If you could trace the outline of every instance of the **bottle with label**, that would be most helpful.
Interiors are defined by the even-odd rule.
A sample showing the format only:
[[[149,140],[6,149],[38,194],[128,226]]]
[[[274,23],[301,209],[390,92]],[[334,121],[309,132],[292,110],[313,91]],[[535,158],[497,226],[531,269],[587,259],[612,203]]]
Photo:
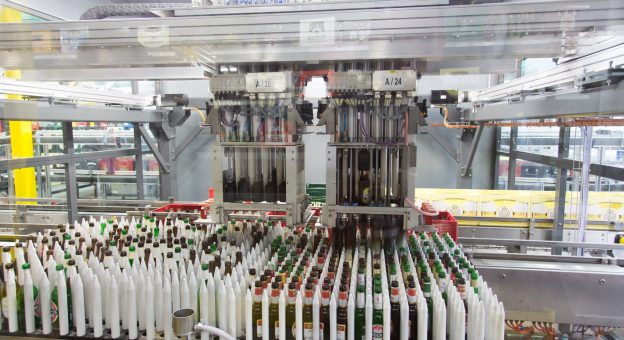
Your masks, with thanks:
[[[432,339],[433,317],[433,303],[431,291],[431,282],[429,277],[425,276],[423,279],[423,293],[426,301],[428,312],[427,327],[428,339]]]
[[[296,340],[296,299],[297,291],[298,287],[296,282],[290,282],[288,288],[288,293],[286,309],[286,340]]]
[[[308,283],[305,287],[305,293],[303,311],[303,340],[313,340],[313,309],[312,307],[314,292],[312,284]]]
[[[412,281],[408,281],[407,298],[408,296],[409,312],[408,311],[409,319],[409,330],[408,334],[411,339],[418,339],[418,331],[417,296],[416,284],[412,277]]]
[[[354,340],[365,340],[365,285],[358,284],[357,289],[356,302],[356,306],[354,320]]]
[[[348,309],[347,311],[348,303],[348,290],[346,285],[342,284],[339,288],[339,293],[337,313],[336,312],[337,318],[336,340],[346,340],[348,336],[347,330],[348,320]]]
[[[255,288],[254,299],[252,307],[252,320],[253,340],[261,340],[263,332],[262,329],[262,304],[263,282],[259,280],[255,282]]]
[[[471,280],[470,284],[473,289],[475,294],[478,294],[478,275],[475,269],[474,268],[470,268],[469,271],[470,278]]]
[[[59,295],[58,288],[56,284],[51,294],[51,308],[52,326],[56,333],[60,328],[60,322],[58,306],[59,306]],[[55,270],[56,268],[56,278],[60,275],[64,275],[64,268],[62,264],[57,264]]]
[[[280,284],[277,282],[273,282],[271,285],[271,295],[269,307],[269,322],[268,326],[269,328],[269,340],[279,339],[279,306]]]
[[[330,305],[331,292],[329,284],[323,283],[321,294],[320,322],[319,327],[321,340],[330,340]]]
[[[391,293],[390,297],[391,309],[391,330],[390,337],[392,340],[396,340],[400,339],[401,320],[401,316],[399,298],[399,285],[398,281],[391,281]]]
[[[376,283],[374,288],[373,305],[373,309],[372,332],[372,339],[383,339],[384,328],[383,321],[384,316],[383,313],[383,302],[382,287],[380,281],[377,285]]]

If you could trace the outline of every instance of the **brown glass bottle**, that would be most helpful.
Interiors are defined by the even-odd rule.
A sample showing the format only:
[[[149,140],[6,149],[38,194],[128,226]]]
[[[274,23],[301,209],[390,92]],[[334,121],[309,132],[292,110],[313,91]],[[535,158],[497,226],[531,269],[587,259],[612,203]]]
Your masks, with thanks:
[[[306,284],[305,289],[305,296],[303,310],[303,340],[313,340],[313,310],[312,306],[313,298],[313,286],[310,284]]]
[[[348,291],[346,285],[341,285],[339,289],[339,295],[337,312],[336,335],[336,340],[346,340],[348,336],[348,332],[347,328],[348,322],[348,313],[347,309],[348,299]]]
[[[253,340],[261,340],[263,332],[262,329],[262,297],[263,287],[262,289],[263,283],[260,281],[256,281],[255,286],[255,290],[254,299],[252,307],[252,334]]]
[[[291,282],[288,288],[288,295],[286,309],[286,340],[296,340],[296,295],[298,287],[297,283]]]
[[[329,303],[330,305],[331,292],[329,284],[324,283],[322,287],[321,296],[320,321],[319,329],[320,333],[320,340],[330,340],[330,309]]]
[[[400,339],[401,320],[399,298],[399,285],[398,281],[391,281],[391,294],[390,298],[391,304],[391,327],[390,340],[396,340]]]
[[[269,340],[279,339],[279,306],[280,284],[277,282],[273,282],[271,285],[271,295],[269,307],[269,320],[268,324],[269,330]]]

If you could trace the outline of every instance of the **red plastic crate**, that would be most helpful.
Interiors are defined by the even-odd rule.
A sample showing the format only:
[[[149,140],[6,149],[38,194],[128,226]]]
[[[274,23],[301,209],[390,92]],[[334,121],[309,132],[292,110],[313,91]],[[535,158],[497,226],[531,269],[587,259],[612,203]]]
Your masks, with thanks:
[[[153,210],[152,212],[191,212],[196,210],[200,212],[200,217],[203,219],[207,218],[208,213],[211,203],[210,201],[207,201],[199,203],[171,203],[158,208]]]
[[[458,228],[458,222],[450,212],[446,211],[440,211],[437,217],[424,216],[424,220],[425,224],[429,225],[433,225],[441,236],[445,233],[449,233],[453,240],[457,242]]]

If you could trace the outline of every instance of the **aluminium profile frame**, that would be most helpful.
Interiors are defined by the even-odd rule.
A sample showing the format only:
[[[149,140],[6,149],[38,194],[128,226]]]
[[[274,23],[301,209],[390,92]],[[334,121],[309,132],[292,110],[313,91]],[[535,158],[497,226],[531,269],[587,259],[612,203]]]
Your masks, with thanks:
[[[68,213],[68,221],[75,221],[78,215],[75,164],[80,161],[90,159],[109,158],[125,156],[133,156],[137,159],[141,159],[143,154],[141,139],[135,138],[134,147],[110,150],[81,153],[73,153],[74,140],[72,126],[72,122],[87,120],[93,122],[100,122],[133,123],[135,127],[135,137],[142,135],[139,126],[145,123],[159,126],[163,129],[171,130],[169,122],[170,111],[162,109],[145,109],[114,106],[91,106],[59,104],[54,102],[57,98],[47,98],[47,102],[7,100],[0,100],[0,119],[5,120],[36,121],[52,121],[63,122],[63,141],[66,153],[61,155],[32,157],[28,158],[0,160],[0,170],[5,170],[55,164],[64,164],[69,171],[65,171]],[[161,196],[171,196],[175,186],[175,174],[171,173],[171,160],[162,156],[160,144],[172,144],[168,143],[161,143],[152,150],[157,159],[167,165],[160,173],[161,181]],[[137,183],[137,198],[144,198],[143,188],[138,186],[142,183],[142,178]],[[113,97],[112,102],[120,106],[120,102]],[[141,96],[130,96],[130,101],[137,97],[142,101]],[[13,92],[21,93],[18,88],[11,88]],[[75,95],[80,96],[82,92],[78,91]]]

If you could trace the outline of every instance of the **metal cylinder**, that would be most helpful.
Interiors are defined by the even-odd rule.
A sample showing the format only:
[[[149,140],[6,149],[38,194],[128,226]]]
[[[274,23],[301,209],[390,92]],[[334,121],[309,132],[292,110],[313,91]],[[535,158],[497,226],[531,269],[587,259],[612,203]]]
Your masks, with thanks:
[[[180,309],[173,313],[173,332],[176,336],[181,337],[185,337],[189,335],[193,332],[194,324],[194,309]]]

